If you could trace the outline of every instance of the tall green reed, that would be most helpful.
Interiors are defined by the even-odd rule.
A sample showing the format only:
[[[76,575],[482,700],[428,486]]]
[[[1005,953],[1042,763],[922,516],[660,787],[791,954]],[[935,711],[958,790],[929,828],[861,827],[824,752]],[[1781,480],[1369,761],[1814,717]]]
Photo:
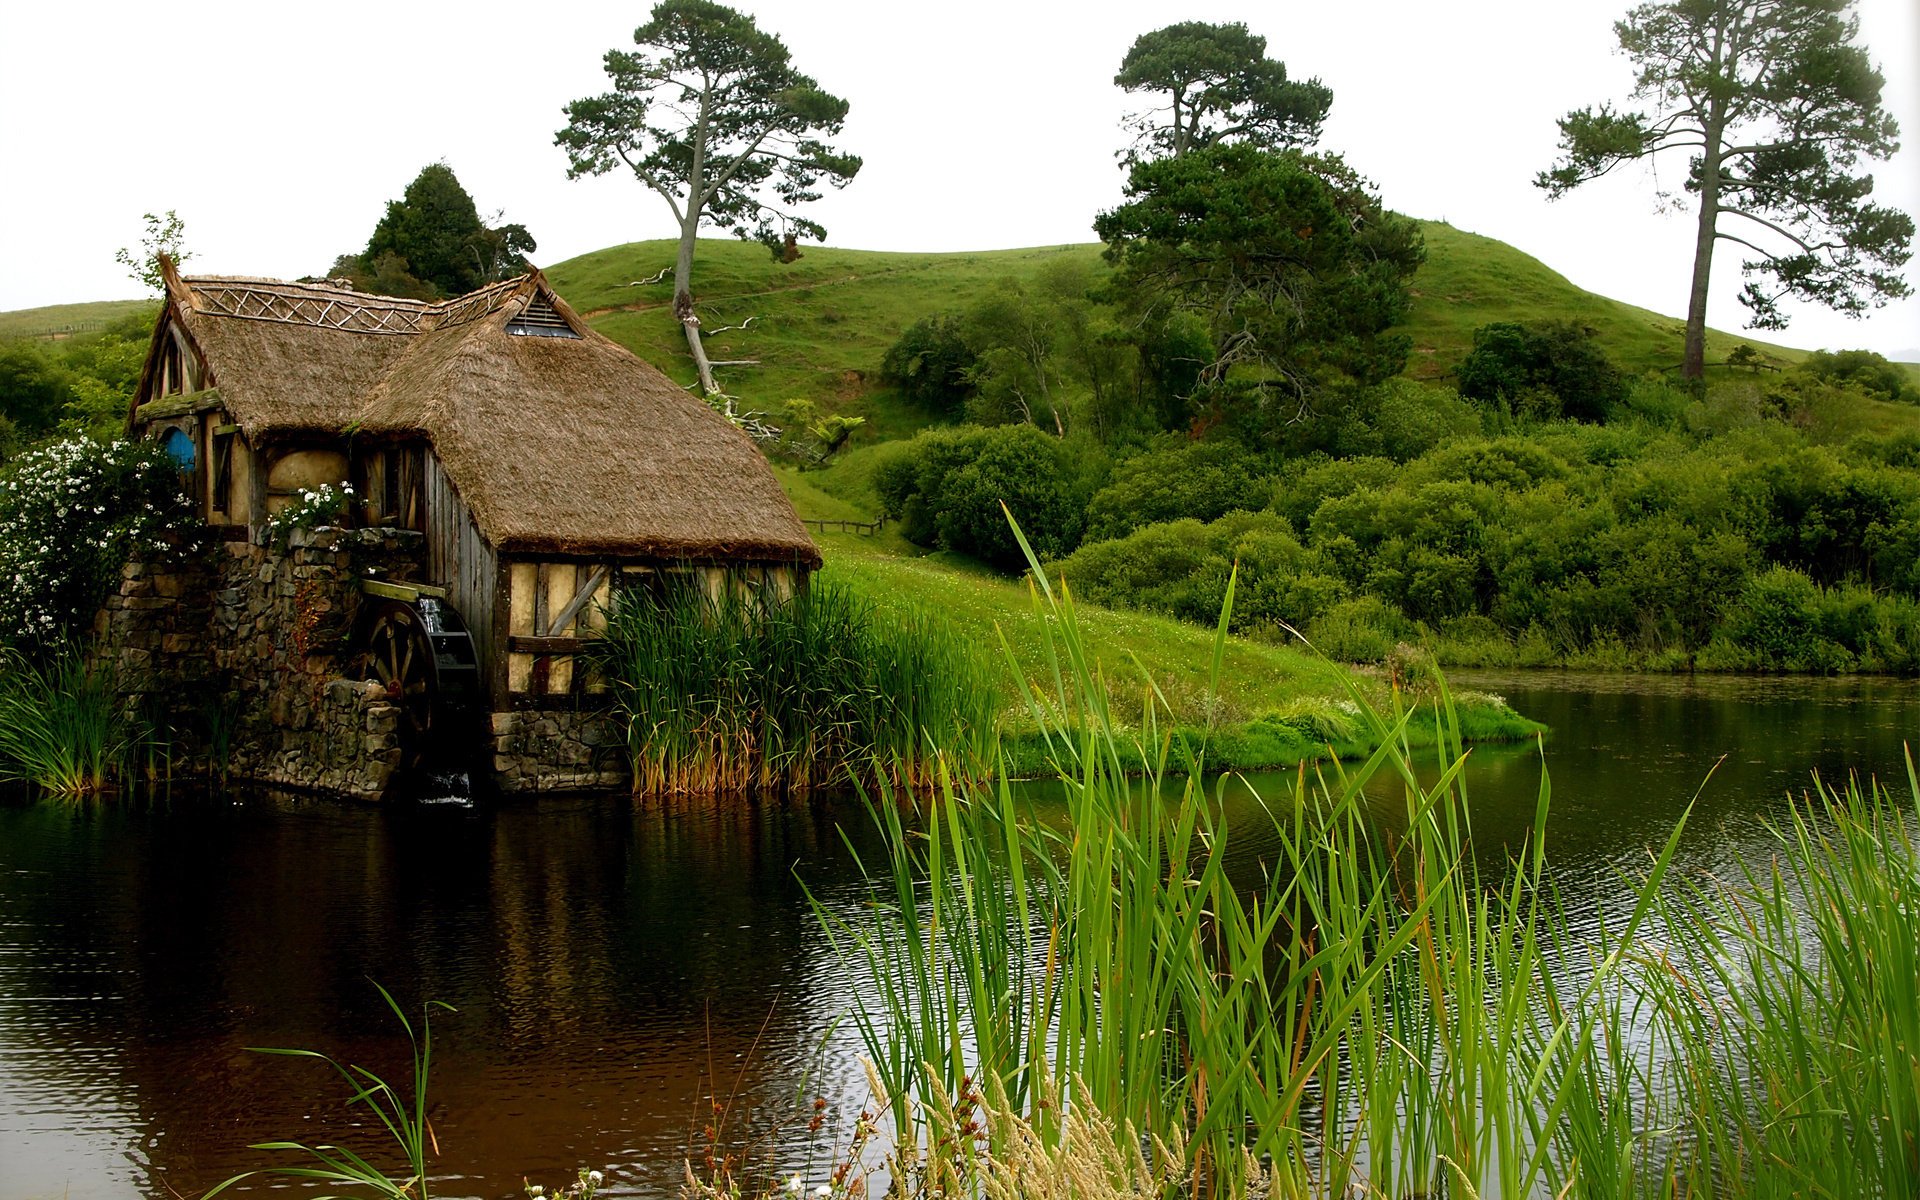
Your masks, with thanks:
[[[846,785],[879,771],[907,786],[929,785],[935,748],[971,761],[982,759],[998,706],[988,666],[969,644],[936,618],[920,612],[884,613],[844,587],[818,583],[787,601],[715,599],[690,586],[660,595],[636,592],[620,600],[592,654],[626,730],[626,750],[637,790],[656,792],[774,792]]]
[[[115,689],[111,673],[69,650],[42,664],[12,651],[0,651],[0,780],[31,782],[59,795],[86,795],[104,790],[131,771],[136,750],[146,742]]]
[[[1443,685],[1431,710],[1378,710],[1351,692],[1379,747],[1365,762],[1298,772],[1292,794],[1266,798],[1261,840],[1278,847],[1257,880],[1229,869],[1236,835],[1205,783],[1205,746],[1173,732],[1164,699],[1151,691],[1131,731],[1113,717],[1064,583],[1057,589],[1035,569],[1032,595],[1049,643],[1031,706],[1065,800],[1056,824],[1017,803],[1007,783],[947,779],[925,799],[881,789],[871,806],[887,848],[868,915],[855,922],[818,910],[836,943],[877,981],[853,1012],[889,1099],[908,1174],[951,1191],[979,1189],[978,1171],[1021,1130],[1064,1140],[1074,1117],[1059,1096],[1080,1096],[1123,1141],[1182,1148],[1192,1191],[1236,1195],[1254,1184],[1296,1195],[1531,1194],[1578,1177],[1578,1160],[1619,1124],[1617,1063],[1587,1048],[1625,1042],[1627,1011],[1614,1000],[1635,934],[1651,915],[1680,831],[1658,853],[1619,935],[1578,986],[1563,980],[1551,945],[1567,925],[1553,898],[1538,837],[1517,860],[1484,871],[1473,854],[1458,724]],[[1433,720],[1442,754],[1433,771],[1419,771],[1407,742],[1413,720]],[[1535,829],[1545,822],[1551,792],[1543,774]],[[1217,680],[1227,621],[1224,614],[1210,667]],[[978,1111],[1001,1114],[984,1129],[972,1125]]]

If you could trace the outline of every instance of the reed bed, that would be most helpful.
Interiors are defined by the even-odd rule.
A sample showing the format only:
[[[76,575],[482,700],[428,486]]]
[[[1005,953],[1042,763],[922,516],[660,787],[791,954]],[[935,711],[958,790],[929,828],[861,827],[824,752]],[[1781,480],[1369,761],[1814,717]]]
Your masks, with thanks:
[[[1627,1197],[1676,1194],[1914,1196],[1920,1110],[1920,868],[1910,836],[1920,792],[1909,765],[1910,808],[1879,787],[1816,788],[1780,835],[1778,858],[1727,884],[1668,880],[1682,828],[1654,848],[1611,921],[1583,937],[1558,903],[1540,838],[1552,801],[1544,767],[1532,842],[1501,867],[1477,864],[1458,724],[1443,683],[1430,705],[1384,711],[1351,694],[1379,749],[1363,762],[1300,771],[1290,794],[1267,797],[1262,840],[1281,847],[1254,882],[1227,871],[1235,835],[1202,782],[1206,745],[1176,733],[1153,695],[1123,735],[1075,623],[1072,596],[1035,573],[1035,604],[1049,630],[1052,675],[1032,705],[1066,799],[1064,819],[1030,810],[1001,779],[970,779],[933,762],[937,787],[921,798],[882,785],[869,801],[887,856],[868,867],[874,902],[856,919],[816,909],[838,948],[875,981],[853,1007],[896,1138],[889,1172],[900,1195],[987,1195],[1002,1191],[1007,1163],[1083,1143],[1088,1129],[1106,1130],[1128,1171],[1084,1174],[1075,1196],[1138,1195],[1144,1177],[1168,1195]],[[1423,776],[1407,743],[1415,721],[1431,725],[1439,751]]]
[[[130,773],[140,750],[152,739],[141,737],[137,723],[131,720],[108,672],[72,652],[60,654],[41,664],[13,651],[0,651],[0,780],[32,783],[60,795],[88,795],[107,789]]]
[[[990,660],[935,617],[915,610],[884,613],[843,587],[819,583],[786,602],[716,600],[693,588],[623,597],[594,651],[596,668],[608,680],[636,790],[653,793],[785,793],[880,780],[910,790],[928,785],[936,751],[971,768],[984,760],[998,708]]]

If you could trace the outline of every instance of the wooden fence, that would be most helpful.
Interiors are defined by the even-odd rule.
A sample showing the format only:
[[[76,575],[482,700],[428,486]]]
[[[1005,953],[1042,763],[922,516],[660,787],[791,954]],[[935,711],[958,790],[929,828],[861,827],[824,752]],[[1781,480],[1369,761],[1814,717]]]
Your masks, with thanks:
[[[842,532],[852,532],[870,536],[884,528],[887,523],[887,518],[883,516],[873,522],[866,522],[843,520],[803,519],[803,524],[812,531],[827,532],[830,528]]]

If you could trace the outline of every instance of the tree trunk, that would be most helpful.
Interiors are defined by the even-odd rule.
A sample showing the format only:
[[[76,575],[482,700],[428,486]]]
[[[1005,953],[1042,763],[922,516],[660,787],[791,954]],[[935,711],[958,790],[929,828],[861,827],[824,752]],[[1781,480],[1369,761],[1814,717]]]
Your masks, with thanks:
[[[1711,266],[1716,239],[1717,218],[1719,209],[1720,171],[1717,159],[1719,138],[1709,137],[1702,171],[1695,253],[1691,280],[1681,376],[1687,380],[1701,380],[1704,375],[1704,345]]]
[[[694,309],[690,288],[690,275],[698,228],[697,214],[689,213],[689,219],[683,222],[679,248],[674,273],[673,311],[683,330],[697,371],[699,382],[705,396],[719,395],[720,390],[714,378],[711,365],[704,349],[699,320]]]

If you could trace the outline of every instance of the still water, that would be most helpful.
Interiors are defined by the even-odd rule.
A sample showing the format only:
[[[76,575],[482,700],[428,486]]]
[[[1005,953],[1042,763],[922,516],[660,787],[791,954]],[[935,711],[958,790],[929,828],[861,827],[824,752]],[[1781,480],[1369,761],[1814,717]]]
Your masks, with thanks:
[[[399,1079],[407,1047],[370,980],[379,980],[415,1011],[424,997],[456,1006],[434,1018],[432,1110],[439,1194],[507,1198],[527,1179],[555,1184],[579,1165],[603,1169],[622,1193],[673,1195],[686,1157],[703,1153],[712,1124],[722,1145],[788,1171],[823,1165],[865,1098],[855,1033],[843,1017],[859,980],[832,954],[807,898],[852,915],[865,895],[841,832],[865,855],[876,849],[857,802],[751,807],[599,800],[357,807],[252,793],[79,803],[0,797],[0,1200],[188,1197],[267,1158],[247,1143],[286,1138],[387,1149],[342,1108],[340,1084],[323,1063],[249,1053],[247,1046],[316,1047]],[[1544,751],[1555,797],[1547,836],[1575,914],[1603,909],[1698,792],[1679,867],[1713,872],[1768,851],[1765,823],[1817,770],[1830,779],[1854,770],[1903,783],[1902,742],[1920,739],[1920,686],[1911,681],[1683,679],[1530,674],[1462,676],[1456,684],[1497,692],[1555,730]],[[1476,839],[1483,848],[1520,843],[1532,819],[1542,760],[1536,747],[1479,747],[1471,757]],[[829,1101],[823,1133],[809,1136],[805,1111],[817,1095]],[[1293,786],[1286,776],[1248,782],[1271,795]]]

